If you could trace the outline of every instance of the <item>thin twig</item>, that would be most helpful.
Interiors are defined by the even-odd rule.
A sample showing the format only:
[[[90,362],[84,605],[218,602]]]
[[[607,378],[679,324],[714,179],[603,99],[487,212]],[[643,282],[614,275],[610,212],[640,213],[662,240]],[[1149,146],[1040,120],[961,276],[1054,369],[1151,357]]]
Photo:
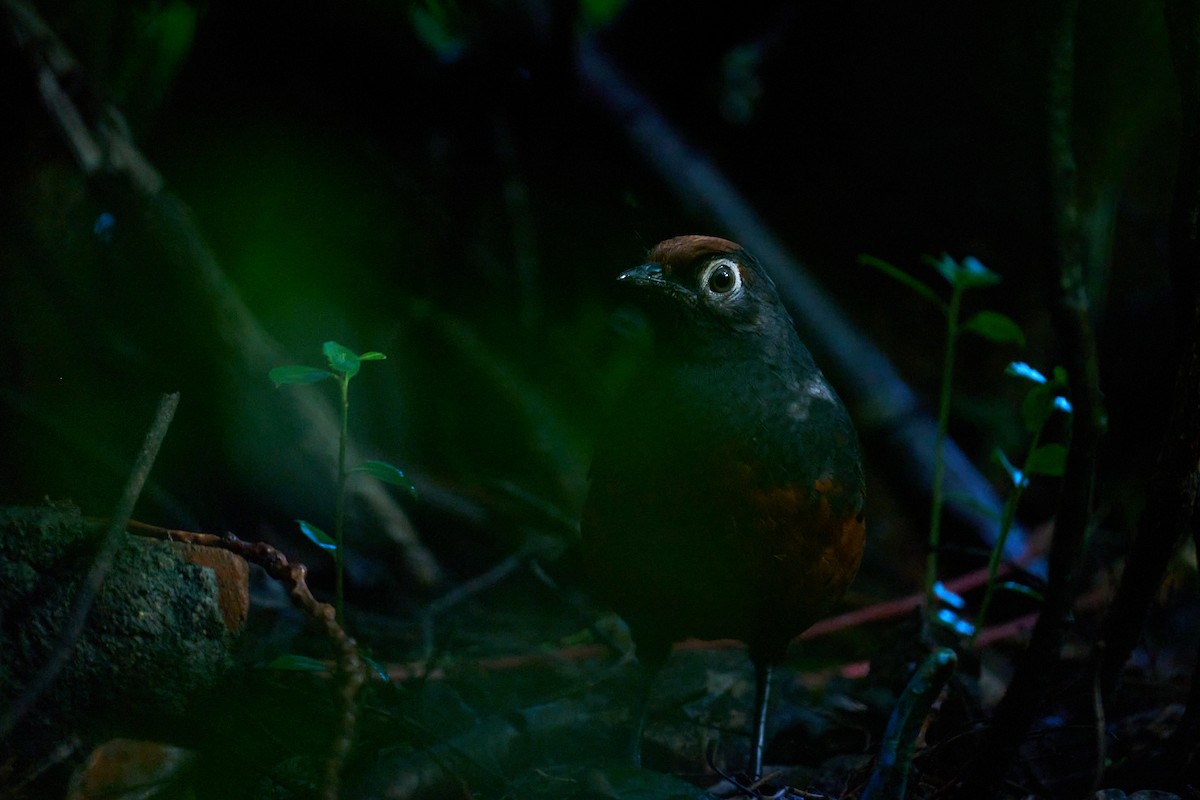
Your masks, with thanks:
[[[272,577],[285,585],[294,604],[320,625],[334,648],[338,672],[341,679],[338,696],[340,711],[330,756],[327,761],[322,797],[326,800],[337,800],[340,772],[352,745],[357,722],[357,696],[366,679],[366,670],[355,641],[338,622],[334,606],[317,601],[306,584],[306,567],[299,563],[289,563],[285,555],[271,545],[261,542],[245,542],[230,534],[223,536],[205,533],[176,530],[130,521],[129,529],[154,538],[228,550],[260,566]]]
[[[890,716],[875,769],[870,780],[860,796],[864,800],[903,800],[921,729],[925,724],[938,697],[954,672],[957,664],[956,654],[951,648],[940,648],[929,655],[912,676]]]
[[[123,542],[127,525],[171,422],[179,400],[179,393],[162,395],[152,423],[95,559],[74,599],[70,615],[63,627],[60,639],[44,668],[33,678],[0,719],[0,739],[5,738],[54,682],[67,664],[84,629],[89,614],[111,568],[118,549]]]
[[[529,566],[536,577],[561,596],[562,592],[544,572],[538,563],[539,558],[556,555],[562,548],[561,539],[547,534],[529,532],[519,548],[482,573],[467,580],[451,589],[427,605],[420,616],[424,653],[429,654],[433,652],[434,633],[433,629],[436,618],[450,609],[497,586],[523,567]],[[592,621],[591,615],[579,615],[582,620]]]
[[[434,633],[433,628],[436,616],[466,600],[497,585],[521,567],[530,558],[530,554],[523,551],[518,551],[509,555],[480,575],[476,576],[453,588],[429,604],[421,615],[423,650],[428,654],[433,652]]]

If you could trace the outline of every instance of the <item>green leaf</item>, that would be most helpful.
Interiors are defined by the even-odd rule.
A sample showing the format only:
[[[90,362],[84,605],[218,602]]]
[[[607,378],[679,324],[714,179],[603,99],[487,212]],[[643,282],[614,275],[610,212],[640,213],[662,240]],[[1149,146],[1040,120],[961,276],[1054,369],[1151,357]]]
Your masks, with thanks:
[[[999,343],[1016,343],[1024,348],[1025,338],[1019,326],[1009,317],[998,312],[984,310],[976,314],[961,326],[961,330],[973,333],[991,341]]]
[[[1045,376],[1037,370],[1024,362],[1009,362],[1004,373],[1019,377],[1037,384],[1045,384],[1046,380]]]
[[[335,551],[337,548],[337,543],[323,531],[319,528],[306,521],[297,519],[296,521],[302,533],[314,543],[323,549],[329,551]]]
[[[939,259],[928,256],[924,258],[925,262],[934,267],[951,285],[960,289],[965,289],[989,286],[1000,282],[1000,276],[985,267],[975,257],[967,256],[960,264],[947,254],[943,254]]]
[[[934,258],[931,256],[925,256],[923,260],[934,268],[945,280],[953,286],[957,284],[957,278],[960,268],[956,261],[947,254],[943,253],[940,258]]]
[[[365,473],[379,480],[402,487],[415,498],[417,493],[414,485],[399,468],[382,461],[368,461],[354,467],[349,471]]]
[[[1055,384],[1060,387],[1058,388],[1065,389],[1069,387],[1067,370],[1060,366],[1056,366],[1053,371]]]
[[[944,308],[945,304],[932,289],[916,278],[886,261],[867,254],[860,254],[857,260],[861,264],[873,267],[893,279],[907,287],[918,295],[940,307]]]
[[[271,663],[267,665],[267,669],[291,671],[320,672],[330,671],[330,667],[322,661],[304,656],[292,654],[284,654],[275,658]]]
[[[958,610],[965,608],[966,602],[961,596],[951,591],[940,581],[935,581],[933,587],[933,592],[936,598],[952,608]]]
[[[1065,469],[1067,450],[1066,446],[1059,444],[1046,444],[1038,447],[1029,457],[1027,466],[1030,473],[1054,477],[1061,477]]]
[[[369,361],[384,360],[387,358],[385,354],[375,351],[369,351],[358,355],[358,359],[361,361]]]
[[[330,365],[331,369],[352,378],[360,369],[360,359],[353,351],[334,341],[326,341],[323,346],[323,351]]]
[[[951,631],[960,636],[968,636],[972,635],[974,628],[973,624],[965,618],[946,608],[941,608],[934,615],[930,617],[930,621],[939,625]]]
[[[993,451],[993,457],[1002,467],[1008,476],[1010,481],[1015,488],[1020,488],[1027,483],[1027,479],[1020,469],[1016,468],[1009,460],[1003,451],[998,448]]]
[[[390,677],[387,669],[375,660],[364,655],[360,654],[360,657],[367,666],[385,683],[390,681]]]
[[[1055,406],[1055,399],[1056,395],[1054,387],[1048,383],[1036,385],[1030,389],[1022,402],[1021,414],[1024,425],[1028,433],[1033,434],[1040,430],[1049,418]]]
[[[268,376],[277,388],[286,384],[300,384],[313,383],[335,376],[327,370],[304,366],[284,366],[271,369]]]
[[[1041,592],[1026,585],[1012,581],[1006,581],[997,585],[997,589],[1011,592],[1028,597],[1040,603],[1044,601],[1044,597]]]
[[[957,278],[958,284],[966,288],[984,287],[994,285],[1001,281],[1000,275],[988,269],[974,257],[968,256],[960,263]]]

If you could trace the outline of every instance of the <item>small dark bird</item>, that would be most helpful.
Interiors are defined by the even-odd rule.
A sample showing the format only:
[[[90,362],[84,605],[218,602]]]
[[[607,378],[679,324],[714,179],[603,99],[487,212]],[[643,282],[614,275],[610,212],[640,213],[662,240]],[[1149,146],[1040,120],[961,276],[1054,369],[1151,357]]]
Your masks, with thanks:
[[[655,337],[652,356],[599,433],[582,520],[584,559],[595,584],[627,622],[646,672],[646,692],[674,642],[690,637],[745,641],[757,676],[749,774],[756,780],[761,774],[770,674],[791,640],[830,610],[857,572],[864,544],[864,482],[856,433],[845,408],[801,342],[771,280],[760,264],[737,244],[717,237],[692,235],[668,239],[652,249],[647,263],[622,273],[617,280],[631,288],[645,310]],[[639,760],[645,697],[631,742],[635,760]]]

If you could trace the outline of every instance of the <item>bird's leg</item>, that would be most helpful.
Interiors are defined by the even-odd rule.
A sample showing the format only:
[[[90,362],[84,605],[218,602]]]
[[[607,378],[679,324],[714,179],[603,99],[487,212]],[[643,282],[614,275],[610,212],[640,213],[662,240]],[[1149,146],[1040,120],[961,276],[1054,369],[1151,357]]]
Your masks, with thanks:
[[[637,768],[641,767],[641,751],[642,739],[647,718],[652,687],[662,667],[662,661],[657,659],[643,661],[640,666],[639,675],[638,697],[634,711],[628,751],[631,763]]]
[[[639,675],[638,695],[635,707],[628,753],[634,767],[641,767],[642,740],[649,709],[651,690],[670,653],[671,645],[669,641],[656,638],[645,638],[636,642],[636,654],[640,666]]]
[[[755,689],[754,710],[752,720],[750,760],[748,770],[751,781],[756,781],[761,777],[763,757],[765,746],[765,734],[767,710],[770,691],[770,682],[772,671],[772,664],[769,659],[756,656],[753,660],[755,672]]]

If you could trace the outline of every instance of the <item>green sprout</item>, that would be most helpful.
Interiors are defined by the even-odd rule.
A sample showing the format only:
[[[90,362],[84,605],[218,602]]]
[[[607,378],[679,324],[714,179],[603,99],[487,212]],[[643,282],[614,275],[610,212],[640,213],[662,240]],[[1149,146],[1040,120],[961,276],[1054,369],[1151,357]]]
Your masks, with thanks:
[[[1064,471],[1067,449],[1062,443],[1041,444],[1041,439],[1045,426],[1056,410],[1068,414],[1072,411],[1070,403],[1061,393],[1067,389],[1067,372],[1061,367],[1056,367],[1050,379],[1024,362],[1011,362],[1004,372],[1032,384],[1022,403],[1021,413],[1023,425],[1030,436],[1030,443],[1020,468],[1014,466],[1004,452],[998,448],[993,453],[995,460],[1002,466],[1012,485],[1003,507],[998,538],[989,557],[988,579],[971,637],[972,644],[982,628],[995,590],[1001,588],[1023,593],[1040,600],[1040,595],[1025,585],[1008,582],[996,586],[996,576],[1018,503],[1032,476],[1061,477]]]
[[[303,520],[296,520],[302,533],[321,548],[333,554],[336,579],[336,613],[339,624],[344,621],[344,578],[343,549],[346,484],[350,473],[363,473],[382,481],[399,486],[415,496],[415,487],[400,469],[386,462],[370,460],[346,470],[346,452],[348,437],[349,400],[348,391],[350,380],[359,372],[362,362],[384,360],[386,355],[373,351],[357,354],[337,342],[328,341],[323,344],[323,352],[328,362],[329,370],[305,366],[285,366],[272,369],[268,375],[277,388],[286,384],[309,384],[331,379],[338,381],[340,392],[340,433],[339,437],[335,523],[335,534],[332,538],[315,525]]]
[[[864,254],[859,256],[859,262],[879,270],[889,277],[901,283],[939,308],[946,319],[945,337],[946,341],[941,376],[935,445],[927,560],[924,581],[926,619],[937,620],[937,578],[943,510],[945,499],[944,489],[945,463],[944,453],[947,436],[958,337],[964,333],[974,334],[997,343],[1014,343],[1024,347],[1025,339],[1018,325],[1006,315],[990,310],[979,311],[964,322],[960,321],[963,296],[968,289],[988,287],[999,283],[1001,278],[973,257],[968,256],[959,262],[944,253],[940,258],[925,257],[924,261],[935,269],[950,285],[950,296],[948,302],[925,283],[897,267],[876,257]]]

